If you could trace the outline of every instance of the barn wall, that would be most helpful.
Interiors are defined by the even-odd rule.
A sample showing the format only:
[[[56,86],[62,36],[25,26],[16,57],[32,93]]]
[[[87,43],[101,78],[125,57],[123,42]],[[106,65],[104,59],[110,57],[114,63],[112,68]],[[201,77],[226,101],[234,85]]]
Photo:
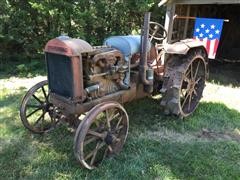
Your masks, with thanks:
[[[214,18],[229,19],[229,22],[225,22],[223,28],[222,34],[218,51],[217,56],[219,59],[223,58],[231,60],[240,60],[240,13],[239,15],[240,9],[240,4],[229,4],[215,5],[217,4],[211,5],[193,5],[177,4],[175,7],[175,14],[179,16],[201,17],[210,18]],[[189,19],[179,19],[175,18],[173,24],[173,29],[171,39],[171,43],[182,39],[188,38],[192,38],[194,27],[195,20]]]

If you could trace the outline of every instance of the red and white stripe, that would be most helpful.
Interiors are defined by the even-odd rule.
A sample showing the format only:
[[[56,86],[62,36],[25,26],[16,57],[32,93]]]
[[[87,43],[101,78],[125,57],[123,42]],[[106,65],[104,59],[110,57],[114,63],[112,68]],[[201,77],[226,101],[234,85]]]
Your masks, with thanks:
[[[219,43],[219,40],[218,39],[210,40],[207,38],[201,39],[197,38],[197,40],[200,40],[203,44],[206,49],[208,54],[208,58],[211,59],[215,59],[215,58],[217,51]]]

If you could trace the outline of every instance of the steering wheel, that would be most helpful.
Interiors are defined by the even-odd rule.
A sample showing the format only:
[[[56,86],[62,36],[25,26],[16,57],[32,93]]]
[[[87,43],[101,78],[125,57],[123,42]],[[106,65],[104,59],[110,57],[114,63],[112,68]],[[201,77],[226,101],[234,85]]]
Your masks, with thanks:
[[[149,31],[150,41],[152,41],[154,39],[158,41],[161,41],[167,38],[167,32],[164,27],[164,26],[156,22],[150,22],[149,25]]]

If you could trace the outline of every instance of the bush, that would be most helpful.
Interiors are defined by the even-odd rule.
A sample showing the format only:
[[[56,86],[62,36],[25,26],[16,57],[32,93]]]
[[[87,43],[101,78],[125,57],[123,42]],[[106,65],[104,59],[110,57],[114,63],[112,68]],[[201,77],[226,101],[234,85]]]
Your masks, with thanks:
[[[41,53],[43,48],[47,41],[64,33],[70,35],[68,36],[84,39],[94,45],[102,44],[104,38],[111,35],[128,34],[135,30],[139,30],[142,23],[143,12],[149,10],[149,8],[156,9],[156,5],[159,0],[119,0],[115,1],[109,0],[100,0],[96,1],[82,0],[81,1],[71,0],[67,1],[63,0],[54,1],[44,0],[2,0],[0,3],[0,23],[0,39],[1,59],[3,59],[9,55],[18,54],[22,54],[26,57],[31,58],[36,58],[36,54]],[[158,20],[162,19],[161,12],[157,8],[158,16],[161,16]]]

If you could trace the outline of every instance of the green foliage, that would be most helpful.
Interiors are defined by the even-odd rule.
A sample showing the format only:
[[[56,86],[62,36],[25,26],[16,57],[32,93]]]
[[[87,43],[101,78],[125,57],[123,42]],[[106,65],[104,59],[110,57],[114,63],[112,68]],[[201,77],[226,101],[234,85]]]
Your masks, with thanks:
[[[90,0],[57,0],[5,0],[1,0],[0,5],[0,41],[1,57],[5,57],[9,54],[22,54],[26,57],[35,57],[36,53],[41,53],[45,43],[49,40],[62,34],[68,34],[69,36],[84,39],[94,45],[100,45],[106,36],[121,34],[129,34],[134,30],[138,30],[142,23],[142,19],[144,12],[150,9],[154,10],[158,1],[159,0],[119,0],[115,1],[111,0],[100,0],[94,1]],[[161,13],[159,10],[155,12]]]

